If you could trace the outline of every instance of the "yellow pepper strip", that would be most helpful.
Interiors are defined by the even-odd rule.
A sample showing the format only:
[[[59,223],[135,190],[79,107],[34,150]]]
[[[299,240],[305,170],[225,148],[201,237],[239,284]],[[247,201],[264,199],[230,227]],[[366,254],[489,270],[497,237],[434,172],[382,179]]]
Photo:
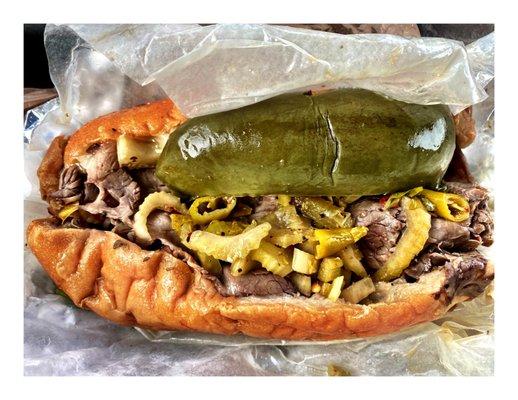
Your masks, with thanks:
[[[347,246],[356,242],[368,233],[368,229],[365,227],[355,227],[351,228],[323,229],[315,229],[315,238],[319,243],[316,247],[316,258],[319,259],[332,255],[342,250]]]
[[[361,262],[361,252],[357,249],[356,245],[353,244],[346,247],[337,254],[342,260],[344,267],[352,272],[356,275],[363,278],[368,275],[366,270]]]
[[[214,220],[220,220],[229,216],[236,204],[236,197],[200,197],[194,201],[189,209],[189,213],[196,224],[206,224]]]
[[[375,285],[370,277],[366,277],[361,280],[354,283],[343,290],[341,294],[342,297],[346,302],[356,304],[367,297],[375,291]]]
[[[289,206],[291,201],[291,197],[287,195],[279,195],[278,197],[277,195],[278,202],[281,207],[287,207]]]
[[[309,275],[316,273],[318,268],[317,261],[315,257],[311,254],[303,251],[299,249],[295,248],[293,252],[292,267],[293,270],[299,273]]]
[[[199,252],[200,251],[196,252],[195,253],[203,268],[205,269],[209,272],[214,275],[220,275],[222,271],[222,267],[220,261],[211,256],[206,254],[207,253]]]
[[[290,279],[299,292],[305,296],[310,296],[312,292],[312,290],[311,277],[308,276],[303,274],[297,273],[295,272],[290,275]]]
[[[325,258],[321,262],[317,277],[320,281],[325,282],[331,282],[336,278],[341,275],[343,263],[341,259],[337,257],[332,258],[331,257]]]
[[[59,211],[58,215],[59,217],[62,221],[63,222],[76,211],[79,209],[79,204],[78,202],[74,202],[65,206]]]
[[[294,205],[287,203],[289,204],[280,203],[278,209],[275,213],[275,215],[280,222],[281,226],[292,229],[297,230],[301,230],[309,228],[310,226],[309,222],[301,217],[298,213]]]
[[[340,297],[344,280],[344,276],[338,276],[332,281],[331,285],[327,298],[332,301],[335,301]]]
[[[138,211],[134,217],[134,231],[137,237],[148,242],[153,241],[147,229],[147,219],[152,210],[159,209],[166,211],[171,211],[173,210],[182,214],[187,214],[187,210],[184,204],[182,204],[179,198],[167,192],[155,192],[148,195],[140,206]]]
[[[258,248],[250,252],[250,259],[260,262],[262,267],[276,275],[283,277],[292,272],[290,256],[287,251],[268,242],[263,241]]]
[[[423,191],[423,187],[418,187],[402,192],[392,193],[394,194],[390,195],[386,202],[385,201],[384,208],[387,209],[392,208],[392,207],[397,205],[404,196],[410,197],[414,197],[415,196]]]
[[[266,222],[251,229],[245,231],[238,235],[232,236],[221,236],[213,234],[209,232],[197,230],[193,232],[190,236],[186,246],[193,250],[203,252],[216,258],[217,259],[229,262],[233,262],[238,259],[246,257],[251,251],[256,249],[260,246],[262,239],[266,237],[272,226]]]
[[[330,201],[317,197],[304,197],[296,199],[298,204],[299,204],[301,213],[315,222],[316,226],[323,228],[344,228],[352,226],[352,219],[349,213],[344,212],[344,209],[336,206]]]
[[[248,258],[243,258],[235,260],[231,265],[230,270],[231,275],[236,276],[240,276],[245,274],[249,272],[258,266],[258,264],[256,261],[252,260],[247,257]]]
[[[171,222],[171,229],[176,232],[178,236],[182,242],[186,241],[188,237],[194,230],[194,224],[190,216],[179,214],[170,214]]]
[[[205,231],[218,235],[223,236],[232,236],[240,234],[246,228],[246,224],[236,221],[223,221],[215,220],[210,222],[210,223],[205,229]]]
[[[424,196],[421,196],[420,199],[427,211],[431,212],[435,212],[436,209],[434,204]]]
[[[406,228],[395,248],[393,253],[386,262],[374,275],[375,279],[379,281],[389,281],[400,276],[404,269],[408,267],[413,258],[423,249],[426,243],[431,225],[431,217],[422,204],[418,199],[412,199],[405,197],[401,200],[402,208],[406,215]]]
[[[283,248],[287,248],[288,247],[302,242],[304,239],[303,235],[301,231],[284,228],[272,228],[269,235],[269,241],[274,244]]]
[[[461,222],[469,218],[470,212],[470,208],[468,200],[464,197],[460,195],[449,193],[439,192],[425,189],[419,194],[434,204],[435,211],[439,216],[450,221]]]

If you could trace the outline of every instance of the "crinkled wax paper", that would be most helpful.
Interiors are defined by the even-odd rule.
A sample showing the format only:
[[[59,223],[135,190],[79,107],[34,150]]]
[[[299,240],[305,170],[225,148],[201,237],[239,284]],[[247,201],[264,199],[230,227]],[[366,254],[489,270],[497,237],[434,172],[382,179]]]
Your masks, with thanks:
[[[310,88],[347,86],[368,88],[402,100],[425,104],[446,103],[455,111],[473,104],[478,134],[476,141],[466,152],[476,177],[491,189],[493,121],[493,85],[488,85],[489,98],[484,88],[493,78],[494,39],[492,33],[465,48],[462,43],[438,38],[405,38],[388,35],[342,35],[276,26],[242,25],[87,25],[47,26],[45,40],[51,75],[60,97],[28,112],[24,134],[26,179],[25,186],[25,226],[34,218],[47,216],[46,206],[39,196],[36,170],[52,138],[60,134],[69,134],[86,121],[112,111],[169,96],[191,117],[246,105],[283,92]],[[491,375],[493,371],[493,303],[490,291],[470,303],[462,304],[440,321],[426,323],[384,337],[320,343],[303,343],[261,340],[240,336],[230,337],[184,332],[156,332],[119,327],[87,311],[77,309],[64,298],[54,293],[55,287],[30,252],[25,250],[25,374],[34,375],[324,375],[328,364],[333,363],[357,375]]]

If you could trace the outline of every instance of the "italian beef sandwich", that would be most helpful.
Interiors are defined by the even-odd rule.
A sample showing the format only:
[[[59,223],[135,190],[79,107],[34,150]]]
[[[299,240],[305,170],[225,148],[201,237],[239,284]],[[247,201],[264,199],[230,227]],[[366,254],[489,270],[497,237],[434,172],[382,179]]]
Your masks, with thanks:
[[[493,224],[487,190],[477,185],[470,175],[455,135],[467,130],[450,113],[446,106],[409,104],[361,89],[339,89],[328,91],[284,94],[246,107],[187,120],[170,99],[114,113],[92,120],[69,137],[55,137],[38,170],[41,196],[48,204],[49,218],[32,221],[27,230],[28,245],[52,280],[75,304],[119,324],[161,330],[186,330],[229,335],[242,334],[256,337],[301,340],[326,340],[380,335],[439,318],[457,304],[480,295],[493,279],[493,266],[478,250],[492,243]]]

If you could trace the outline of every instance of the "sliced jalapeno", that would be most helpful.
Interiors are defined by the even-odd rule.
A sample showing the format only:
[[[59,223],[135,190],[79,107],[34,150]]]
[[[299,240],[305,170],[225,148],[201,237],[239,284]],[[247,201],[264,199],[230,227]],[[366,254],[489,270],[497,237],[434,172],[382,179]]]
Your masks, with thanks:
[[[212,197],[208,196],[206,197],[199,197],[194,201],[189,209],[189,213],[194,222],[198,224],[206,224],[215,220],[221,220],[229,216],[236,204],[236,197]]]
[[[434,191],[425,189],[419,194],[422,196],[433,204],[436,213],[441,217],[448,220],[456,222],[461,222],[469,218],[470,212],[470,208],[468,200],[463,196],[456,194]]]

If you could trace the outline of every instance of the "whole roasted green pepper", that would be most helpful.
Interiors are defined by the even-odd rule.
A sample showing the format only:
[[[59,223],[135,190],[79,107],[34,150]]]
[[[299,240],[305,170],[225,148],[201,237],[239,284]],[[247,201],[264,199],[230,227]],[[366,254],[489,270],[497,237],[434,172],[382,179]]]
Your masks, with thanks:
[[[374,195],[420,186],[435,187],[441,179],[452,157],[455,145],[452,117],[447,107],[440,105],[418,105],[392,100],[373,92],[359,89],[339,89],[316,94],[286,94],[238,109],[191,119],[177,129],[170,137],[157,163],[156,176],[173,189],[191,195],[201,196],[284,194],[314,196]]]

